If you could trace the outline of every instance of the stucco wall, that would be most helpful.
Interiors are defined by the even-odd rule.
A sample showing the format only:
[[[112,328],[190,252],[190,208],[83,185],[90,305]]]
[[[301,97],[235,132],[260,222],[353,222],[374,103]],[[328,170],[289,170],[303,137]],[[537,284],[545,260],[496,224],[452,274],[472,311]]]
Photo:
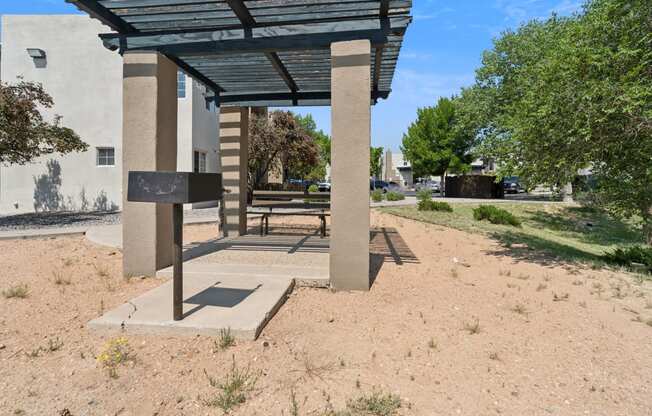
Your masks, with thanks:
[[[3,15],[2,20],[2,60],[0,64],[0,78],[5,82],[15,82],[19,75],[26,80],[40,82],[55,101],[55,107],[44,114],[49,120],[55,113],[63,116],[62,124],[76,131],[90,147],[88,152],[44,157],[27,166],[0,166],[0,215],[34,211],[35,194],[54,200],[61,198],[62,208],[77,210],[85,207],[81,195],[85,193],[86,209],[93,209],[97,202],[104,201],[103,208],[119,205],[121,200],[122,166],[122,59],[120,55],[104,48],[97,34],[110,32],[109,28],[84,15],[30,16]],[[197,147],[207,152],[207,172],[217,172],[218,148],[217,114],[206,110],[203,97],[200,92],[201,86],[187,78],[187,98],[179,99],[178,142],[178,171],[192,171],[192,150]],[[97,147],[115,147],[115,167],[96,166]],[[43,49],[47,55],[46,65],[37,65],[27,52],[27,48]],[[42,186],[35,186],[40,178]]]

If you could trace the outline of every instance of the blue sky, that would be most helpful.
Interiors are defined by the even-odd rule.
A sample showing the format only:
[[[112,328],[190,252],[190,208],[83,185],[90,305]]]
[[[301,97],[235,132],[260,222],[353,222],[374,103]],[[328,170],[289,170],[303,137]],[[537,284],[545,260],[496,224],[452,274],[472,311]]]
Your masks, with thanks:
[[[393,82],[393,91],[388,100],[380,100],[373,110],[372,121],[372,145],[398,150],[403,134],[416,115],[417,108],[434,104],[439,97],[452,95],[473,82],[474,72],[480,63],[482,51],[491,47],[491,40],[507,28],[513,28],[530,19],[546,17],[555,12],[564,16],[580,9],[582,0],[413,0],[413,12],[414,20],[407,33]],[[45,14],[76,13],[77,9],[61,0],[0,0],[0,14]],[[330,112],[328,108],[298,108],[294,111],[313,114],[319,127],[330,132]]]

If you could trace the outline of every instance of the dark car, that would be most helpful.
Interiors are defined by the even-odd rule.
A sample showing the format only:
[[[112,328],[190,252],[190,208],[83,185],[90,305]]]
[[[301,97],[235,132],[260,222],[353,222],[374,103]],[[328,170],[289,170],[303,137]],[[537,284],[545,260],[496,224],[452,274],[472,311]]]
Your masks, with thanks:
[[[516,194],[520,192],[523,192],[523,188],[521,185],[517,176],[513,176],[511,177],[507,177],[503,179],[503,188],[505,193],[507,194],[512,193],[512,194]]]
[[[383,193],[386,193],[390,188],[390,184],[384,181],[380,180],[371,180],[370,183],[370,188],[372,191],[375,190],[382,190]]]

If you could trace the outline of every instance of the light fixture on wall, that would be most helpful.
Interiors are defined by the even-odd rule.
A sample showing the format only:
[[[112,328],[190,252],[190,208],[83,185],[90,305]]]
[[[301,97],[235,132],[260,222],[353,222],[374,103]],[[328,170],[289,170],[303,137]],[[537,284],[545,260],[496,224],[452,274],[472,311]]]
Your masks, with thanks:
[[[36,48],[27,48],[28,55],[32,58],[35,59],[44,59],[46,58],[46,54],[44,50]]]

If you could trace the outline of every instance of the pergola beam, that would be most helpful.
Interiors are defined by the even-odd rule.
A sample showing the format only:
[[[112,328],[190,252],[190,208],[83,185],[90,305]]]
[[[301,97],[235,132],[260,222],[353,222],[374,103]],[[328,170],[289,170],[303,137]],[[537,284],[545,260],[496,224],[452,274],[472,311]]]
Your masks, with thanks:
[[[350,40],[367,39],[374,45],[385,44],[390,35],[402,35],[412,19],[408,16],[387,17],[387,24],[381,24],[378,18],[347,21],[322,22],[306,24],[282,25],[252,28],[250,32],[244,29],[222,29],[211,31],[166,31],[130,34],[104,34],[100,35],[106,47],[113,50],[121,49],[122,52],[129,50],[156,50],[177,55],[202,55],[224,52],[272,52],[289,50],[318,49],[329,48],[331,43]]]
[[[383,50],[384,47],[381,45],[376,47],[374,61],[374,71],[372,85],[372,91],[378,91],[379,87],[379,82],[381,71],[381,69]],[[386,21],[388,16],[389,8],[389,0],[381,0],[379,12],[381,21],[381,25],[387,25]]]
[[[330,106],[331,96],[331,91],[311,91],[291,93],[283,92],[268,92],[262,91],[242,94],[240,93],[235,94],[221,93],[219,99],[220,105],[229,106],[248,105],[246,104],[255,103],[259,106],[267,106],[271,107],[278,106],[296,105],[319,106]],[[385,99],[389,96],[390,91],[377,91],[371,93],[371,100],[375,101],[380,98]]]
[[[173,55],[167,54],[165,55],[172,61],[188,75],[199,82],[203,84],[212,91],[217,94],[225,90],[219,86],[219,85],[188,64],[184,61]]]
[[[123,20],[112,13],[106,8],[95,1],[89,0],[66,0],[66,2],[74,5],[79,9],[84,11],[90,15],[90,16],[95,18],[106,24],[116,31],[124,34],[138,32],[135,28]]]

